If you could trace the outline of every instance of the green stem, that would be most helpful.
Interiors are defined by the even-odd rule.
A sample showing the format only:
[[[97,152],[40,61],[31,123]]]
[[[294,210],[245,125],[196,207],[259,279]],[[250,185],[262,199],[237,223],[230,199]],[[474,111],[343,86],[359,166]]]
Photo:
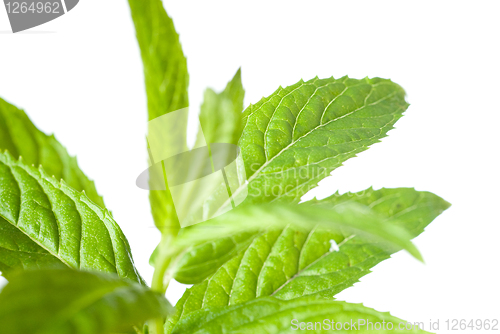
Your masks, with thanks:
[[[143,331],[136,326],[133,326],[133,328],[136,333],[137,334],[144,334]]]
[[[170,278],[165,283],[165,274],[171,262],[170,258],[166,255],[166,251],[169,246],[171,237],[169,235],[166,239],[162,239],[159,244],[158,255],[155,261],[155,268],[152,281],[151,288],[152,290],[160,293],[165,294]],[[149,324],[150,334],[158,334],[163,333],[164,323],[164,319],[160,318],[156,318],[158,319],[151,320]]]
[[[152,334],[159,334],[163,333],[164,322],[162,318],[156,318],[158,319],[151,320],[149,323],[149,333]]]
[[[160,253],[155,263],[156,264],[153,276],[151,288],[155,291],[164,294],[168,286],[168,280],[165,285],[165,274],[168,268],[170,263],[170,259],[164,258],[160,251]]]

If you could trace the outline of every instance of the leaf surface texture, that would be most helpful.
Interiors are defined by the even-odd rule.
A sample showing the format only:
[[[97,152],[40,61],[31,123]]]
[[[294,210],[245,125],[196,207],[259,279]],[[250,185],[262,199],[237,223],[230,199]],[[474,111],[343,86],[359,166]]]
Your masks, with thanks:
[[[294,333],[298,331],[292,328],[292,319],[296,319],[300,322],[317,322],[324,323],[324,319],[334,320],[336,322],[346,323],[356,322],[360,319],[364,319],[368,322],[375,323],[392,323],[394,330],[377,330],[372,332],[383,333],[428,333],[422,330],[399,330],[399,324],[405,322],[387,313],[378,312],[362,305],[309,297],[304,297],[289,301],[285,301],[270,297],[251,300],[243,304],[219,308],[209,308],[202,311],[193,313],[186,317],[173,328],[172,334],[197,334],[201,333],[208,334],[212,333],[223,334],[265,333],[269,334]],[[340,333],[357,332],[368,333],[373,331],[365,331],[365,327],[356,326],[356,330],[335,331]],[[318,325],[315,331],[313,326],[308,332],[315,333],[331,333],[331,329],[320,330]]]
[[[91,269],[118,274],[118,276],[138,282],[143,282],[134,266],[129,244],[123,233],[108,211],[96,205],[84,194],[76,191],[63,181],[59,182],[50,176],[41,168],[29,167],[21,160],[16,161],[9,153],[0,153],[0,225],[0,269],[7,278],[10,271],[17,268],[24,268],[65,265],[69,267]]]
[[[331,78],[323,79],[315,78],[306,82],[302,81],[285,88],[280,88],[271,95],[244,110],[243,121],[244,127],[239,143],[243,156],[248,182],[248,202],[270,202],[279,200],[287,202],[298,203],[304,194],[348,159],[363,151],[386,135],[408,106],[405,100],[405,92],[400,86],[387,79],[376,78],[354,79],[345,77],[338,79]]]
[[[313,226],[317,219],[310,222],[313,227],[305,231],[290,227],[255,233],[240,233],[208,242],[201,243],[185,255],[176,279],[185,283],[198,283],[186,291],[176,306],[177,311],[171,320],[172,323],[192,312],[209,307],[219,307],[241,303],[260,297],[273,296],[280,299],[289,300],[309,295],[314,295],[329,299],[341,291],[353,285],[363,276],[369,273],[371,268],[399,249],[394,247],[388,247],[387,241],[380,242],[344,229],[336,231]],[[412,237],[419,235],[430,222],[449,207],[449,203],[429,192],[419,192],[409,188],[384,189],[374,190],[370,189],[357,193],[335,194],[325,199],[306,202],[300,205],[337,208],[348,203],[354,203],[366,206],[387,222],[401,227]]]

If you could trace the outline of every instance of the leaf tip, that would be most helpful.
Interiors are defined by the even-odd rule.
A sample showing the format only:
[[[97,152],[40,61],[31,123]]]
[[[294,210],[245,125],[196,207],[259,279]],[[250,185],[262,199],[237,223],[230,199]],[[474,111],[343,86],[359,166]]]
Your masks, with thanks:
[[[444,199],[441,198],[442,202],[442,206],[443,210],[444,211],[451,207],[452,205],[452,204]]]
[[[422,255],[418,249],[412,244],[410,245],[413,245],[406,250],[415,258],[422,263],[425,264],[425,262]]]

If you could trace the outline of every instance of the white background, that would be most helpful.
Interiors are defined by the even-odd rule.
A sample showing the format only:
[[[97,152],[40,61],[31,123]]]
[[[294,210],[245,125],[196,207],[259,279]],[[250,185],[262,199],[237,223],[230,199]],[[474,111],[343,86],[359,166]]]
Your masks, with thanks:
[[[357,284],[339,295],[341,299],[366,305],[411,321],[441,320],[441,330],[446,319],[500,319],[499,266],[500,207],[498,141],[500,80],[499,3],[494,1],[459,2],[385,1],[248,1],[244,4],[230,1],[167,1],[166,6],[180,32],[191,75],[191,109],[197,109],[206,86],[221,90],[240,65],[246,90],[245,106],[273,92],[279,85],[291,85],[301,78],[350,76],[356,78],[379,76],[392,79],[406,89],[411,106],[390,135],[337,170],[313,192],[322,198],[336,191],[357,191],[369,187],[413,187],[434,192],[454,205],[431,224],[415,241],[426,261],[425,266],[403,252],[380,264]],[[147,167],[145,145],[146,105],[141,62],[126,1],[83,0],[76,8],[63,17],[24,33],[11,34],[4,8],[0,7],[0,96],[25,109],[37,126],[45,132],[54,133],[72,154],[77,154],[82,168],[96,183],[100,192],[130,241],[138,268],[148,281],[153,274],[147,259],[160,238],[153,226],[146,192],[135,187],[135,178]],[[167,294],[174,302],[182,293],[182,285],[174,284]]]

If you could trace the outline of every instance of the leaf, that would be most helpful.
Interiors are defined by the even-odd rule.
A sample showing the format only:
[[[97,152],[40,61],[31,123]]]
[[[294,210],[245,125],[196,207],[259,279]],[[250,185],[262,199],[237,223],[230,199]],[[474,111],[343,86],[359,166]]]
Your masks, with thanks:
[[[47,174],[41,167],[37,168],[26,165],[22,160],[16,161],[7,153],[0,153],[0,226],[0,269],[7,278],[13,269],[63,265],[74,268],[91,269],[118,274],[118,276],[142,283],[142,279],[135,269],[129,244],[123,233],[108,211],[94,204],[86,195],[71,188],[63,181],[59,182]]]
[[[243,101],[245,93],[241,81],[241,69],[238,69],[232,80],[228,83],[226,87],[221,93],[217,93],[209,88],[205,92],[203,103],[201,107],[199,119],[203,130],[204,139],[208,144],[213,143],[230,143],[236,145],[241,134],[242,121]]]
[[[94,272],[80,271],[65,269],[45,269],[24,271],[16,274],[13,280],[3,288],[0,294],[0,322],[2,326],[2,332],[12,334],[88,334],[116,332],[130,330],[133,325],[140,325],[148,319],[165,316],[172,308],[164,297],[139,284],[120,279],[115,275]]]
[[[243,105],[244,91],[241,81],[241,69],[238,69],[232,80],[228,83],[223,91],[218,93],[209,88],[205,92],[204,100],[201,109],[199,118],[202,130],[198,132],[195,147],[201,147],[215,143],[226,143],[237,144],[241,131],[241,126]],[[231,156],[227,150],[219,150],[217,157],[219,165],[227,166],[231,162]],[[196,207],[193,200],[194,195],[186,196],[187,200],[186,208]],[[195,169],[203,164],[195,159],[195,161],[184,167]],[[160,247],[159,245],[151,256],[149,262],[153,266]],[[190,191],[197,192],[197,188],[189,189]],[[200,171],[193,171],[195,175]]]
[[[399,330],[400,323],[404,326],[406,322],[387,313],[382,313],[358,304],[307,297],[300,298],[289,301],[284,301],[271,297],[265,297],[252,300],[242,304],[219,308],[210,307],[202,311],[192,313],[179,322],[173,329],[167,324],[167,333],[178,334],[178,333],[187,334],[202,333],[207,334],[265,333],[269,334],[280,333],[293,333],[301,329],[296,327],[301,322],[305,322],[303,328],[307,330],[307,323],[312,322],[307,332],[318,333],[328,333],[332,331],[332,327],[325,327],[325,323],[337,323],[348,324],[350,330],[337,332],[343,333],[359,331],[363,333],[375,332],[380,333],[428,333],[422,330]],[[369,324],[382,326],[384,321],[386,330],[373,330]],[[351,323],[356,325],[351,329]]]
[[[129,0],[129,4],[136,31],[136,36],[140,49],[143,62],[147,97],[148,101],[148,119],[151,120],[170,112],[183,108],[188,107],[188,89],[189,79],[186,60],[179,40],[179,36],[175,29],[172,19],[166,13],[161,0]]]
[[[225,235],[233,234],[229,237],[224,237],[221,233],[221,229],[207,229],[202,233],[193,233],[197,239],[189,236],[191,230],[203,229],[204,225],[213,226],[214,222],[210,221],[183,230],[176,242],[185,245],[192,244],[196,246],[186,254],[177,273],[176,279],[184,283],[197,283],[212,274],[223,263],[234,256],[235,251],[245,250],[256,236],[256,230],[260,230],[263,224],[269,224],[253,216],[246,216],[242,213],[238,221],[234,217],[235,212],[230,212],[220,218],[222,222],[234,220],[235,222],[227,225]],[[424,227],[450,205],[446,201],[431,193],[425,192],[418,192],[410,188],[382,189],[376,191],[370,188],[364,191],[352,194],[348,193],[341,195],[335,194],[320,201],[316,200],[305,202],[309,205],[318,205],[332,207],[342,203],[353,202],[368,206],[375,212],[399,225],[409,232],[411,237],[415,237],[422,232]],[[331,234],[327,234],[321,244],[321,249],[330,249]],[[236,233],[242,226],[247,229],[245,233]],[[320,231],[313,231],[313,235],[321,235]]]
[[[177,312],[170,321],[174,324],[177,319],[201,308],[232,305],[260,297],[272,295],[281,299],[292,299],[307,295],[316,295],[328,298],[351,286],[363,276],[369,273],[371,268],[394,253],[398,249],[345,230],[338,232],[321,228],[310,228],[309,233],[290,228],[280,230],[272,230],[266,233],[241,233],[199,244],[183,257],[175,279],[183,283],[195,283],[206,277],[206,279],[187,290],[176,306]],[[419,192],[409,188],[384,189],[374,190],[370,189],[356,193],[336,194],[322,200],[315,200],[298,205],[300,207],[307,205],[319,210],[328,205],[334,210],[340,206],[352,203],[365,205],[381,217],[386,218],[385,222],[405,229],[412,238],[419,235],[427,225],[443,211],[449,207],[449,203],[429,192]],[[332,241],[339,248],[332,247]]]
[[[78,166],[76,158],[70,156],[64,147],[57,141],[53,135],[49,136],[37,129],[27,116],[24,111],[20,109],[0,98],[0,153],[6,150],[17,159],[21,156],[26,164],[42,165],[45,170],[49,175],[53,175],[57,180],[62,179],[71,187],[79,191],[85,191],[88,198],[98,205],[104,208],[104,203],[102,197],[98,195],[94,182],[88,179]]]
[[[368,207],[352,202],[347,202],[329,208],[316,202],[314,208],[310,205],[302,205],[296,206],[281,204],[267,204],[242,206],[206,222],[183,229],[171,247],[182,249],[201,242],[211,242],[215,239],[233,235],[240,232],[261,232],[265,230],[285,229],[290,228],[309,232],[313,228],[319,228],[338,232],[342,229],[382,241],[395,247],[405,249],[415,257],[420,259],[420,254],[413,244],[409,241],[410,237],[405,230],[388,222],[375,215]]]
[[[129,0],[129,4],[143,61],[148,105],[148,117],[150,121],[173,111],[188,107],[188,89],[189,79],[186,60],[176,31],[172,20],[166,13],[161,0]],[[179,224],[172,198],[167,186],[167,190],[150,190],[150,198],[152,213],[156,226],[166,235],[176,234],[179,228]],[[186,146],[187,112],[177,120],[176,124],[178,145]]]
[[[285,88],[280,88],[271,95],[244,110],[244,127],[239,143],[245,165],[248,182],[248,195],[247,202],[268,202],[277,200],[294,203],[298,203],[302,195],[317,185],[318,181],[326,177],[346,160],[365,150],[371,145],[381,140],[392,127],[409,105],[405,101],[405,92],[400,86],[386,79],[377,78],[356,80],[345,77],[338,79],[331,78],[323,79],[315,78],[306,82],[300,81],[296,84]]]

